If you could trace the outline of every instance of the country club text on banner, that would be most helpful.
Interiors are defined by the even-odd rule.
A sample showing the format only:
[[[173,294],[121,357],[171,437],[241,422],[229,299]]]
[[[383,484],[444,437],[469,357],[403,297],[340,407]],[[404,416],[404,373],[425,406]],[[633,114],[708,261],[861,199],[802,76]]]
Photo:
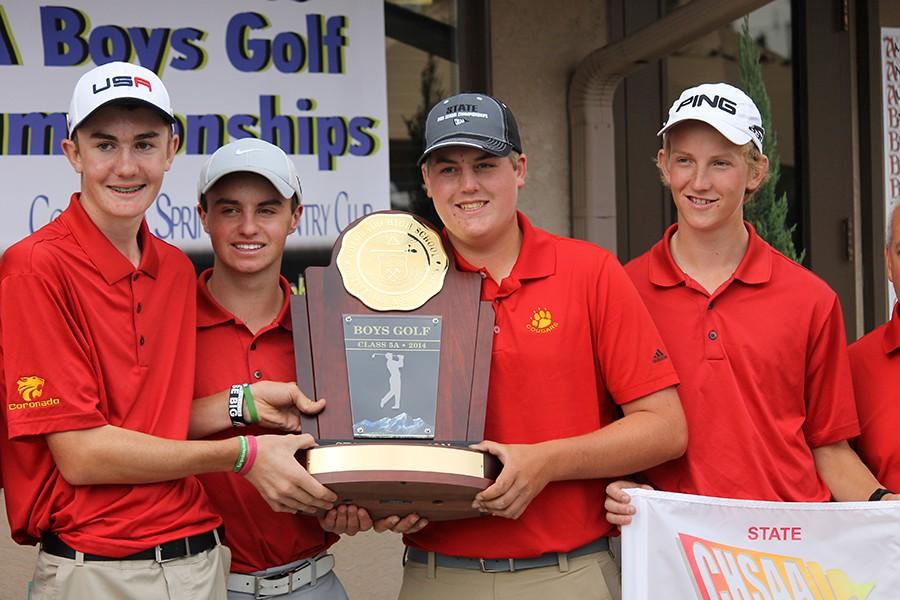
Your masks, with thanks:
[[[787,503],[733,500],[635,489],[628,490],[637,512],[632,524],[622,528],[622,578],[623,600],[655,600],[661,598],[716,600],[886,600],[900,598],[900,509],[900,502],[846,503]]]
[[[217,0],[162,0],[158,2],[82,0],[54,5],[0,2],[0,78],[5,92],[0,99],[0,173],[9,184],[0,211],[0,242],[4,247],[44,225],[64,208],[78,181],[61,155],[60,141],[67,135],[65,113],[73,84],[90,66],[117,60],[136,62],[157,72],[168,87],[176,114],[175,129],[181,139],[179,154],[147,219],[153,233],[188,250],[209,248],[196,213],[195,178],[206,157],[229,140],[255,136],[277,144],[295,159],[303,183],[305,212],[289,245],[327,246],[354,219],[389,206],[389,189],[383,7],[381,3],[346,0]]]

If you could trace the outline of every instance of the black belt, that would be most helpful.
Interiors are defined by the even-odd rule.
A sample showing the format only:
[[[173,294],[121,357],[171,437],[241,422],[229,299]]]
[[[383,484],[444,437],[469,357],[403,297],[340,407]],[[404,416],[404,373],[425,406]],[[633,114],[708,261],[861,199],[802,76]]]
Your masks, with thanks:
[[[217,530],[213,530],[185,538],[180,538],[122,557],[113,557],[84,553],[84,561],[117,561],[140,560],[155,560],[160,563],[200,553],[209,550],[224,540],[224,527],[220,526]],[[70,559],[76,559],[76,550],[64,542],[55,534],[51,532],[44,532],[41,538],[41,549],[49,554]]]
[[[550,566],[559,564],[560,556],[571,558],[609,550],[609,543],[608,538],[604,537],[566,553],[547,553],[537,557],[525,558],[485,559],[453,556],[435,553],[435,565],[441,567],[478,570],[488,573],[501,572],[514,572],[520,570]],[[428,564],[428,552],[407,546],[407,559],[419,563]]]

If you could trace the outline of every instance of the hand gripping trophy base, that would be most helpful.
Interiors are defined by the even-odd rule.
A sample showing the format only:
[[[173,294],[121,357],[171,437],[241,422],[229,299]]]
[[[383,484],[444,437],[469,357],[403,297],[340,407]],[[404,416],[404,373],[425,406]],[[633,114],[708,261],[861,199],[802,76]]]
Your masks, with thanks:
[[[313,477],[340,496],[336,504],[355,505],[366,509],[374,520],[394,515],[403,516],[414,513],[433,521],[467,518],[481,516],[480,512],[471,506],[476,494],[490,485],[497,476],[502,466],[497,458],[492,455],[463,447],[386,442],[382,443],[343,443],[315,447],[297,456]]]

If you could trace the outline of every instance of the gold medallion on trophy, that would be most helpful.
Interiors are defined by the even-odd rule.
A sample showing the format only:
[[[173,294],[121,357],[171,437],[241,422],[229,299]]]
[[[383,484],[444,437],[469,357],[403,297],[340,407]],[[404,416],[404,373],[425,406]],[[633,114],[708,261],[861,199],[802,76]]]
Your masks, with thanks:
[[[438,233],[409,214],[401,213],[376,213],[366,217],[345,234],[337,258],[337,264],[346,291],[358,299],[371,309],[380,311],[399,310],[413,310],[419,308],[442,289],[448,266],[448,260]]]

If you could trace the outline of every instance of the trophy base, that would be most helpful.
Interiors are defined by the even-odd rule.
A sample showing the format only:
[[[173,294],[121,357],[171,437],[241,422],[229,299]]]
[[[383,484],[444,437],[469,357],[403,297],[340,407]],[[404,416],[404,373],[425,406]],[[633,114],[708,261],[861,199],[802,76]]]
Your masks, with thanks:
[[[404,516],[414,513],[433,521],[449,520],[476,517],[482,513],[470,506],[476,494],[493,483],[503,466],[493,455],[465,448],[404,442],[400,443],[343,443],[312,448],[298,455],[303,465],[312,476],[339,496],[337,504],[355,505],[366,509],[374,520],[394,515]]]

